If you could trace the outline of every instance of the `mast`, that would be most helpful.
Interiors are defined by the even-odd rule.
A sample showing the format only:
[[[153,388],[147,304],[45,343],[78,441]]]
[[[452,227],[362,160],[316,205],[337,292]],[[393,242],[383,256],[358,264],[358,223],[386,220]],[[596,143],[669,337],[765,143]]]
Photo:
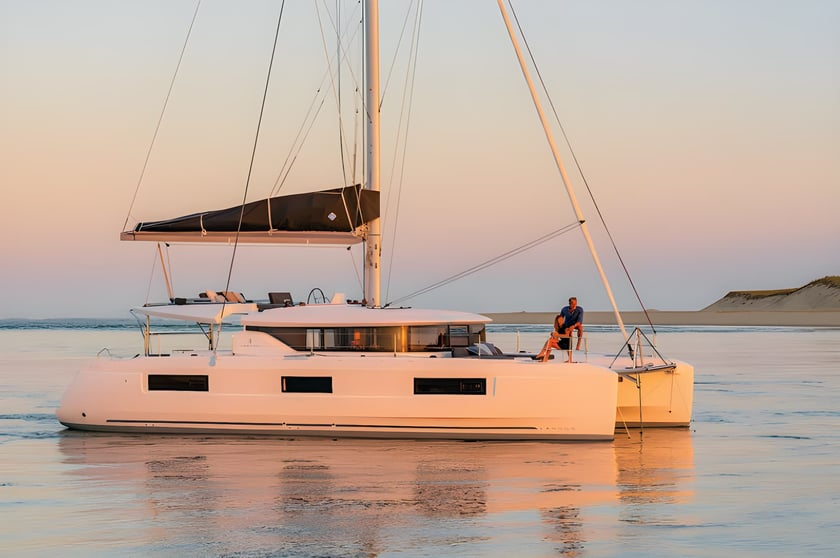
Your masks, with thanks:
[[[367,127],[366,150],[366,189],[380,191],[380,148],[379,33],[378,0],[367,0],[364,10],[365,24],[365,47],[366,55],[365,74]],[[369,223],[365,244],[365,280],[364,297],[369,307],[381,307],[380,293],[381,219],[377,218]]]
[[[625,339],[628,338],[625,327],[616,303],[609,283],[601,265],[600,261],[588,230],[587,225],[577,201],[576,196],[569,179],[552,134],[520,48],[513,28],[502,0],[497,1],[524,76],[540,119],[554,158],[573,208],[581,230],[614,311],[618,325]]]

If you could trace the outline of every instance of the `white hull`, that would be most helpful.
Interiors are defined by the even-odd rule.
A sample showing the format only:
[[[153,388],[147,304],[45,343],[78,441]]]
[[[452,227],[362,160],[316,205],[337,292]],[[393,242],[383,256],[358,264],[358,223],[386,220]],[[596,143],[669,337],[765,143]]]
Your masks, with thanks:
[[[80,430],[113,431],[223,433],[250,433],[296,436],[510,440],[612,440],[615,427],[616,375],[607,368],[588,364],[541,363],[526,359],[457,358],[404,355],[325,355],[247,356],[219,354],[211,367],[208,354],[195,353],[168,357],[139,357],[128,360],[101,359],[81,372],[66,393],[56,414],[63,425]],[[415,378],[476,378],[485,380],[486,394],[415,394]],[[207,375],[207,391],[149,391],[149,374]],[[332,378],[332,393],[288,393],[281,390],[283,376]]]
[[[677,361],[675,370],[645,372],[629,374],[624,377],[619,376],[616,427],[673,427],[688,426],[691,420],[693,403],[694,367],[686,363]]]

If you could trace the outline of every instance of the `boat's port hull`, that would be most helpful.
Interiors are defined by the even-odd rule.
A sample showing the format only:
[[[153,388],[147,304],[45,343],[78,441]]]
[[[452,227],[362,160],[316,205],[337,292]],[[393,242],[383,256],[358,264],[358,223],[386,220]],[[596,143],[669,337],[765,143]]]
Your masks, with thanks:
[[[616,428],[633,427],[685,427],[689,425],[692,417],[694,377],[694,370],[692,366],[683,362],[675,362],[674,370],[666,370],[632,373],[619,376],[616,421]]]

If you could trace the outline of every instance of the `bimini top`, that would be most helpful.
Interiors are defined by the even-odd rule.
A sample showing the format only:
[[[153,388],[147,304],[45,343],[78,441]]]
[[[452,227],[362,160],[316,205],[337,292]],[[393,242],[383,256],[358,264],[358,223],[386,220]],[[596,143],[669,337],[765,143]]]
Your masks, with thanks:
[[[224,318],[234,315],[241,315],[257,311],[258,307],[253,303],[199,303],[201,304],[148,306],[133,308],[131,313],[152,317],[207,324],[220,324]]]
[[[362,241],[359,228],[380,216],[379,192],[365,189],[358,185],[307,193],[287,195],[264,199],[225,209],[201,212],[165,220],[139,223],[131,230],[121,233],[120,239],[174,242],[216,242],[233,243],[239,229],[239,243],[347,244],[354,244]]]
[[[242,317],[241,322],[244,326],[283,327],[367,327],[440,325],[446,324],[459,325],[486,324],[493,320],[482,315],[459,311],[407,308],[370,308],[358,305],[338,304],[321,304],[269,309],[258,313],[251,313]]]

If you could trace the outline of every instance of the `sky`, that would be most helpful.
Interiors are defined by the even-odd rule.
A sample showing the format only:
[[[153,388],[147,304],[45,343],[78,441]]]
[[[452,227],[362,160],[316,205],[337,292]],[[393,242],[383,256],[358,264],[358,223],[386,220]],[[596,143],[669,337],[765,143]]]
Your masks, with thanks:
[[[0,1],[0,285],[5,293],[0,318],[126,317],[129,308],[166,297],[154,244],[118,241],[125,224],[240,204],[248,183],[248,200],[267,196],[290,153],[295,160],[281,193],[336,187],[359,180],[359,171],[341,158],[340,129],[346,154],[353,154],[361,121],[353,91],[361,73],[356,60],[321,88],[329,57],[338,51],[330,20],[340,21],[351,58],[358,55],[358,5],[310,1],[286,1],[257,148],[253,145],[281,2],[201,2],[156,138],[155,130],[196,6],[196,1]],[[543,81],[587,181],[583,182],[566,147],[560,149],[621,310],[638,310],[638,304],[598,218],[600,212],[644,305],[651,310],[699,310],[733,290],[792,288],[840,270],[840,2],[811,0],[518,1],[513,4]],[[399,42],[410,1],[382,1],[383,131],[383,299],[391,301],[494,258],[575,220],[495,3],[489,0],[426,1],[423,5],[416,66],[407,65],[413,18]],[[555,310],[573,295],[589,310],[609,310],[609,303],[578,229],[404,304],[483,312]],[[312,288],[360,299],[360,248],[240,247],[231,267],[231,246],[172,246],[168,252],[177,297],[225,287],[230,272],[232,289],[262,299],[268,291],[290,291],[296,301],[306,300]],[[299,152],[292,144],[314,99],[325,101]],[[411,97],[403,94],[406,77],[414,75]]]

